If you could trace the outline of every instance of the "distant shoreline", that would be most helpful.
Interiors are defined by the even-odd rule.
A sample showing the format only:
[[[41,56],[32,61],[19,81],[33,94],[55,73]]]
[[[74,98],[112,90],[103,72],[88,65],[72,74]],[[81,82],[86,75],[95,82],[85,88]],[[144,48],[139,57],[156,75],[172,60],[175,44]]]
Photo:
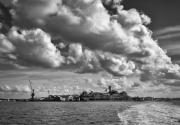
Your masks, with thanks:
[[[141,101],[129,100],[95,100],[81,101],[50,101],[46,100],[46,101],[37,100],[31,101],[33,100],[23,99],[18,100],[20,99],[15,100],[17,99],[12,99],[8,101],[9,100],[3,99],[5,100],[1,100],[0,102],[52,102],[67,103],[65,102],[71,103],[75,102],[79,103],[84,102],[130,102],[139,103],[154,102],[168,102],[173,104],[176,105],[180,106],[180,100],[145,100]]]

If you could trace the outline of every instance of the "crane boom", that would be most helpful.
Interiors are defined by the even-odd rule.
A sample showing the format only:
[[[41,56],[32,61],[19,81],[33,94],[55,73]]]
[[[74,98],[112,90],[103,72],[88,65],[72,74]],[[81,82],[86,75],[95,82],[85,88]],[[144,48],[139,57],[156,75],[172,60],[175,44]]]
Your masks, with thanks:
[[[29,80],[31,91],[33,90],[31,81]]]

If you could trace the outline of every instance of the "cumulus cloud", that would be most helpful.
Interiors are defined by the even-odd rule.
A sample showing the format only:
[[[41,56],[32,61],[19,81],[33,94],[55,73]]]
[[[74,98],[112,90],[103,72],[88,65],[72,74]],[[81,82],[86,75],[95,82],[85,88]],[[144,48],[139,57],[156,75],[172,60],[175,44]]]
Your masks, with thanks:
[[[24,30],[20,31],[20,33],[15,29],[12,28],[8,35],[8,38],[15,47],[16,48],[14,52],[14,54],[15,52],[17,57],[28,62],[38,64],[50,67],[59,67],[63,61],[63,58],[60,53],[56,48],[51,42],[51,37],[46,33],[39,29],[31,30]]]
[[[7,35],[1,34],[0,35],[0,49],[1,63],[9,64],[13,66],[17,65],[28,66],[34,65],[48,67],[59,67],[64,61],[64,57],[62,57],[60,52],[55,45],[51,42],[51,38],[49,34],[46,33],[40,29],[24,30],[20,30],[17,28],[13,27],[9,32]]]
[[[19,8],[15,8],[17,17],[18,16],[16,24],[22,27],[28,27],[29,26],[34,27],[39,27],[50,33],[54,36],[54,35],[58,35],[68,41],[79,42],[84,45],[92,49],[96,49],[100,50],[107,51],[118,54],[124,54],[127,56],[134,54],[135,57],[135,53],[142,57],[147,57],[143,60],[139,59],[140,61],[148,63],[153,57],[153,63],[157,60],[162,60],[166,62],[170,62],[168,58],[161,48],[158,45],[156,41],[151,38],[151,31],[144,26],[150,22],[150,18],[145,15],[140,13],[135,9],[125,10],[120,7],[116,5],[117,13],[113,15],[109,15],[107,9],[105,8],[100,0],[93,0],[89,1],[83,0],[78,0],[72,3],[72,0],[48,1],[32,1],[26,0],[17,2],[16,6]],[[42,20],[44,23],[44,25],[40,25],[36,20]],[[24,19],[28,20],[27,26],[23,25]],[[159,58],[160,55],[163,58]],[[33,12],[36,11],[36,13]]]
[[[15,49],[14,45],[9,41],[5,35],[1,34],[0,35],[0,53],[10,53],[14,51]]]
[[[27,93],[31,92],[31,88],[30,90],[29,86],[21,85],[14,86],[6,85],[1,85],[0,88],[0,92],[5,92],[18,93],[19,92],[23,93]]]
[[[116,57],[114,56],[113,58],[113,54],[107,54],[107,53],[104,55],[100,55],[100,60],[102,67],[112,74],[116,76],[120,76],[129,75],[133,74],[136,67],[134,63],[135,62],[130,61],[127,61],[127,59],[123,57],[120,56]]]
[[[81,73],[88,72],[98,72],[102,70],[102,69],[99,58],[98,59],[97,53],[87,49],[86,50],[85,48],[84,53],[82,57],[80,71]]]
[[[41,93],[47,93],[47,95],[49,90],[49,94],[62,94],[60,95],[69,94],[77,94],[81,92],[82,90],[83,92],[83,88],[78,85],[71,86],[69,85],[60,85],[62,86],[58,85],[53,85],[55,86],[47,86],[49,87],[43,86],[38,86],[35,90],[36,92]]]
[[[68,64],[72,63],[75,64],[79,64],[80,66],[80,70],[78,71],[82,73],[87,72],[96,72],[104,70],[116,76],[124,76],[133,74],[136,68],[135,64],[131,61],[127,61],[127,59],[121,55],[118,55],[106,52],[107,53],[105,53],[101,51],[93,51],[86,48],[83,49],[81,44],[77,44],[73,43],[69,45],[68,57],[66,59]]]
[[[156,83],[165,77],[161,74],[166,74],[170,73],[177,77],[180,69],[179,66],[172,63],[171,59],[152,37],[152,32],[146,27],[152,20],[144,14],[139,12],[135,9],[124,10],[120,0],[75,0],[77,1],[69,0],[55,0],[51,1],[47,0],[20,0],[13,3],[12,6],[14,13],[13,18],[16,26],[30,30],[20,30],[20,32],[12,29],[7,36],[9,41],[15,48],[14,53],[17,58],[33,63],[53,67],[58,67],[63,64],[68,65],[74,64],[79,67],[81,73],[88,72],[98,72],[104,70],[116,76],[129,76],[135,74],[139,75],[140,79],[143,81],[147,81],[151,80]],[[51,38],[61,38],[57,43],[57,47],[51,42]],[[8,42],[6,44],[0,45],[7,50]],[[65,44],[62,44],[62,38],[65,42]],[[38,28],[33,30],[32,28]]]
[[[97,85],[105,89],[109,88],[108,87],[108,86],[112,86],[113,89],[120,90],[120,91],[124,90],[128,90],[128,89],[133,87],[135,84],[134,82],[125,77],[121,77],[123,78],[109,78],[111,79],[107,78],[101,78],[97,83]]]
[[[128,11],[120,9],[118,10],[118,14],[113,16],[109,15],[107,11],[104,7],[100,0],[93,0],[88,2],[84,0],[79,0],[72,4],[72,0],[64,1],[49,1],[45,1],[38,2],[33,0],[33,1],[24,2],[20,1],[16,5],[22,7],[17,9],[17,16],[19,16],[20,21],[17,21],[17,24],[22,25],[22,27],[26,27],[23,23],[23,18],[27,18],[32,24],[26,23],[26,24],[43,28],[44,30],[49,32],[53,34],[60,35],[65,39],[70,41],[79,42],[93,48],[111,51],[118,53],[126,52],[127,53],[131,53],[134,51],[144,51],[139,48],[141,43],[140,39],[136,38],[149,33],[147,29],[143,24],[149,22],[149,18],[144,15],[145,14],[140,15],[135,9],[128,10]],[[46,23],[42,26],[32,21],[41,20]],[[73,15],[81,20],[77,23],[73,23],[71,22],[77,19],[70,19],[74,17],[71,15]],[[56,14],[52,17],[48,16],[54,13],[59,13],[61,14]],[[36,11],[40,9],[35,15],[32,11]],[[67,8],[65,9],[69,11],[63,11],[62,8]],[[34,9],[26,9],[25,6]],[[56,7],[53,8],[51,7],[57,5]],[[68,14],[70,10],[71,14]],[[26,3],[30,2],[30,4]],[[39,4],[42,2],[43,4]],[[52,9],[52,13],[50,10]]]
[[[68,61],[73,62],[71,63],[76,63],[81,60],[81,58],[83,54],[82,45],[80,44],[70,44],[69,47],[68,53],[69,57],[68,55]]]

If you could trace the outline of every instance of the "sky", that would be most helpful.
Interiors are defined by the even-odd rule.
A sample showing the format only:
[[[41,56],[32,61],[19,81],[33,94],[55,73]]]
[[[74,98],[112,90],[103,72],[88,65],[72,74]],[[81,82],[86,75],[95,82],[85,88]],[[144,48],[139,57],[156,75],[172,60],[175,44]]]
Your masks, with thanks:
[[[176,97],[180,96],[180,48],[179,40],[180,38],[180,17],[178,13],[180,9],[178,6],[180,2],[177,0],[144,0],[114,0],[113,2],[110,0],[6,0],[8,1],[0,0],[6,6],[10,8],[8,17],[7,11],[4,15],[2,10],[1,12],[2,18],[0,22],[0,98],[30,98],[31,91],[28,80],[31,80],[37,97],[47,96],[49,90],[51,94],[78,94],[85,90],[88,91],[95,91],[104,92],[109,85],[120,92],[125,91],[132,96]]]
[[[158,30],[162,29],[166,27],[170,27],[179,25],[180,20],[180,16],[177,15],[180,9],[179,7],[180,1],[178,0],[172,0],[174,1],[168,0],[132,0],[124,0],[123,3],[125,9],[128,9],[135,8],[141,12],[142,12],[151,17],[152,23],[149,25],[147,26],[152,30]]]

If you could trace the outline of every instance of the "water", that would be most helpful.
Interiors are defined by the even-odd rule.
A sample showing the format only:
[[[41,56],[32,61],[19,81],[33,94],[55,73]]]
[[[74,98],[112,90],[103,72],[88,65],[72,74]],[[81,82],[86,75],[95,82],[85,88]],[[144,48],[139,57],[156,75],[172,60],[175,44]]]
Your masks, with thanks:
[[[148,102],[144,103],[130,102],[0,102],[0,125],[180,125],[180,106],[174,105],[170,103]]]
[[[119,116],[121,125],[180,125],[180,107],[173,105],[172,105],[168,103],[159,103],[155,102],[157,103],[151,103],[141,104],[133,106],[132,107],[128,109],[123,111],[123,112],[118,113],[118,118]]]

